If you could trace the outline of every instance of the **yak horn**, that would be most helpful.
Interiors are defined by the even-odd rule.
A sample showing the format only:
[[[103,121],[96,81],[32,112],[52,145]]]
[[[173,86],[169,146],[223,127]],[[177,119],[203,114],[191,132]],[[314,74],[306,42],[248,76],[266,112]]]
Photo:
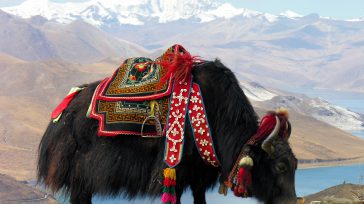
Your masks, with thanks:
[[[270,155],[271,154],[274,152],[274,147],[272,146],[272,142],[273,140],[278,134],[280,130],[280,121],[278,117],[276,116],[275,115],[276,123],[276,124],[273,130],[270,134],[263,142],[261,146],[262,149]]]

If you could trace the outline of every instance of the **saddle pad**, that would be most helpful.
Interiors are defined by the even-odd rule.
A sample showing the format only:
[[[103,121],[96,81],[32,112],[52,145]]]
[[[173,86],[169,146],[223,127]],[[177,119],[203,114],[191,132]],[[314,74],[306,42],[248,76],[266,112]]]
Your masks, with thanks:
[[[164,82],[160,84],[160,80],[164,78],[168,73],[168,69],[164,68],[159,62],[167,60],[170,60],[171,53],[178,52],[185,52],[184,47],[174,45],[168,49],[163,55],[154,61],[146,57],[131,58],[127,59],[114,73],[111,77],[103,80],[95,90],[89,110],[89,117],[99,120],[99,128],[98,132],[99,136],[115,136],[121,134],[130,135],[145,135],[152,137],[156,136],[165,135],[166,131],[166,124],[170,100],[170,95],[173,88],[173,84],[172,76]],[[155,120],[147,120],[153,115],[152,104],[157,104],[159,110],[158,113],[160,128],[158,133]]]
[[[152,114],[152,102],[158,105],[159,113],[159,120],[164,135],[165,131],[165,127],[167,119],[169,103],[169,96],[162,97],[154,100],[136,101],[131,101],[121,100],[117,101],[107,100],[100,100],[98,97],[101,91],[109,79],[105,78],[99,85],[95,91],[90,108],[90,117],[99,120],[99,125],[98,136],[115,136],[120,134],[129,135],[141,135],[143,125],[143,134],[150,137],[159,136],[156,130],[154,120],[147,120],[145,119]]]
[[[124,63],[117,69],[109,80],[104,83],[106,83],[100,93],[98,98],[103,100],[114,101],[126,100],[131,101],[140,101],[157,99],[170,94],[172,89],[172,82],[171,77],[164,82],[159,82],[164,78],[169,71],[158,63],[166,59],[169,55],[174,52],[174,47],[171,47],[160,57],[153,61],[151,59],[144,57],[130,58],[124,61]]]

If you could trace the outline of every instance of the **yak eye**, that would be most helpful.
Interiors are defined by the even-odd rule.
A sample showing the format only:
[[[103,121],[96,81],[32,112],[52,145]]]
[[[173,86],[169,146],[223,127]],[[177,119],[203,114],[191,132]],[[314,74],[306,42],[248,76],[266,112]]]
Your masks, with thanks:
[[[282,173],[286,171],[287,169],[287,165],[282,162],[278,162],[280,163],[277,163],[275,167],[277,172],[280,173]]]

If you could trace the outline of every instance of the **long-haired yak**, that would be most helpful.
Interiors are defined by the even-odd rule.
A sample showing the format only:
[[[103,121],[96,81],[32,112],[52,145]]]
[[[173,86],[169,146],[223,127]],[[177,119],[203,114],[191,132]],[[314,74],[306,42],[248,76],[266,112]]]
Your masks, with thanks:
[[[153,88],[158,89],[165,88],[165,96],[142,100],[136,96],[137,101],[127,102],[103,101],[98,97],[110,90],[115,80],[108,84],[104,80],[81,86],[67,101],[57,122],[51,120],[39,145],[38,172],[38,181],[54,192],[64,192],[69,195],[71,204],[90,204],[93,195],[110,196],[124,195],[128,200],[140,196],[154,198],[162,196],[162,203],[180,203],[181,195],[188,186],[192,191],[195,204],[206,204],[205,192],[220,183],[219,192],[224,195],[229,188],[238,197],[254,197],[260,201],[269,204],[293,204],[297,201],[294,184],[294,180],[297,161],[288,143],[291,128],[287,113],[283,111],[270,112],[260,120],[240,86],[234,74],[218,60],[212,61],[197,60],[186,51],[173,51],[154,61],[134,58],[132,62],[127,61],[118,69],[132,67],[125,82],[134,85],[148,79],[147,84],[155,79],[161,80],[164,72],[164,82]],[[126,125],[104,121],[107,115],[102,119],[89,116],[88,112],[99,111],[107,104],[116,104],[111,111],[122,110],[128,103],[140,108],[144,104],[150,105],[146,115],[153,113],[150,122],[143,121],[142,127],[147,131],[155,126],[156,137],[142,137],[137,134],[121,134],[129,132],[121,132],[117,135],[106,135],[116,129],[135,128],[140,126]],[[166,112],[167,116],[157,114],[153,111]],[[158,67],[162,70],[162,75],[155,74]],[[164,110],[156,109],[157,104],[162,104],[159,108]],[[178,90],[182,91],[179,95],[174,93]],[[111,117],[107,120],[119,119]],[[180,45],[177,49],[183,49]],[[149,127],[143,127],[147,123]]]

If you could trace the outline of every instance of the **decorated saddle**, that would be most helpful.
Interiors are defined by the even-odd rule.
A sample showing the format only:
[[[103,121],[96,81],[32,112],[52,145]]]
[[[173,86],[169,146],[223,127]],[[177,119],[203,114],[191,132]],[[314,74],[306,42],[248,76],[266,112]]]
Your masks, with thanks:
[[[98,134],[101,136],[114,136],[122,134],[129,135],[139,135],[145,137],[161,137],[165,132],[168,110],[170,102],[169,97],[172,91],[172,79],[167,75],[169,71],[162,66],[162,62],[169,60],[169,56],[174,53],[176,47],[171,47],[160,57],[153,61],[146,57],[131,58],[127,59],[114,73],[111,77],[103,80],[96,89],[89,110],[89,117],[99,120],[99,127]],[[181,52],[185,51],[181,48]]]

